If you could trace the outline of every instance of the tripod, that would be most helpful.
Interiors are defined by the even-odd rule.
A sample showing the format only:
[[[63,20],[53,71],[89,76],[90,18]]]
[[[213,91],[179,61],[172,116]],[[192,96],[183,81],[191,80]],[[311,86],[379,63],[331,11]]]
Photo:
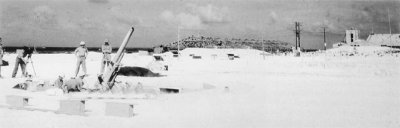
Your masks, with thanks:
[[[29,57],[27,61],[27,63],[30,63],[32,67],[35,77],[36,75],[35,67],[34,67],[32,59]]]

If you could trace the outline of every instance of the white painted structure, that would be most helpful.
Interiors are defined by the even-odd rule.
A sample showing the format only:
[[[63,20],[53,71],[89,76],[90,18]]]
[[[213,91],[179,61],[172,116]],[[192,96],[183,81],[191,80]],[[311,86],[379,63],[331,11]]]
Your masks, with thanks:
[[[354,42],[358,40],[359,39],[359,35],[360,31],[355,29],[350,29],[352,30],[346,30],[346,34],[345,39],[346,43],[347,43],[349,44]]]
[[[367,38],[367,42],[369,42],[374,45],[385,46],[400,46],[400,34],[372,34]]]

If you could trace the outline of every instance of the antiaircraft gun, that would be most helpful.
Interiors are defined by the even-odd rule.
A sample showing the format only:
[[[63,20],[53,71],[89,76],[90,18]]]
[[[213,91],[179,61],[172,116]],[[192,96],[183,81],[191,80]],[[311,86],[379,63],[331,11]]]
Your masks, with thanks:
[[[111,67],[108,67],[105,72],[101,77],[102,77],[102,80],[98,79],[98,83],[103,86],[101,90],[104,91],[110,90],[113,86],[115,82],[115,78],[117,77],[117,73],[121,65],[120,63],[124,55],[124,52],[129,40],[132,35],[134,31],[134,27],[131,27],[131,28],[125,37],[116,54],[113,58],[111,63]]]

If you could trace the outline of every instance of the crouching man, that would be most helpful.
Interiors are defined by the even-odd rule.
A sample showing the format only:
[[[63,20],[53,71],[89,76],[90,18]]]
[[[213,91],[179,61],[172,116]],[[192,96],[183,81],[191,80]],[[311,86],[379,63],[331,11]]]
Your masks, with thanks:
[[[64,81],[62,88],[64,92],[65,93],[74,92],[78,92],[82,91],[83,88],[82,88],[84,84],[83,78],[85,77],[83,76],[79,76],[81,77],[72,78],[68,80]]]

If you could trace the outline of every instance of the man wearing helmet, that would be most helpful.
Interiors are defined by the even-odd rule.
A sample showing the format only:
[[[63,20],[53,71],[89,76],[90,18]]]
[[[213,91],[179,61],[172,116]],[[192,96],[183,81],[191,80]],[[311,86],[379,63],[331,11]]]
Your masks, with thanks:
[[[107,38],[102,46],[102,50],[103,56],[101,64],[101,68],[100,73],[103,74],[105,66],[106,64],[108,68],[109,64],[110,65],[111,60],[111,56],[112,48],[109,43],[108,39]]]
[[[77,64],[75,74],[75,76],[76,78],[79,72],[80,67],[82,64],[82,68],[85,75],[87,74],[86,65],[86,58],[88,54],[88,51],[86,47],[85,48],[85,43],[86,42],[82,41],[81,40],[80,45],[77,49],[76,47],[75,53],[74,51],[76,58],[77,56]]]

